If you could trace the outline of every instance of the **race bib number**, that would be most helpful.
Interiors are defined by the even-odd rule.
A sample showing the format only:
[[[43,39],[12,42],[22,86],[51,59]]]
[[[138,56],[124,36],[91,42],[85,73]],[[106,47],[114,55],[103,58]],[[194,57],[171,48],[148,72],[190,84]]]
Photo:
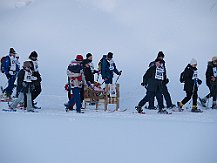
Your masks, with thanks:
[[[217,77],[217,67],[213,67],[213,76],[216,77]]]
[[[158,67],[156,68],[155,79],[160,80],[164,80],[164,68],[162,67]]]
[[[198,70],[194,71],[192,78],[194,80],[198,78],[198,77],[197,73],[198,75],[197,71]]]

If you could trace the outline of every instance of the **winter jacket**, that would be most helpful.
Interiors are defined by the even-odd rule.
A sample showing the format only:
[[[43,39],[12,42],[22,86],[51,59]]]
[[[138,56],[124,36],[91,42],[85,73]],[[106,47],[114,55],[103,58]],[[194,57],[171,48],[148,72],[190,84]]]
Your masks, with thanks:
[[[37,61],[29,60],[31,64],[32,75],[38,79],[35,81],[34,80],[34,84],[37,84],[35,85],[40,84],[41,80],[42,82],[41,74],[39,73],[38,66],[38,61],[36,60]]]
[[[168,84],[169,82],[169,80],[166,75],[166,63],[163,59],[162,62],[164,63],[162,63],[164,70],[164,79],[162,83],[164,85]],[[149,67],[155,66],[155,61],[151,61],[153,62],[150,62]]]
[[[198,90],[198,84],[201,84],[202,82],[199,78],[198,80],[197,73],[197,68],[195,67],[193,67],[189,64],[188,64],[184,71],[184,77],[183,75],[184,81],[184,90],[187,92],[193,92],[193,90],[196,91]]]
[[[158,91],[162,89],[162,83],[164,79],[165,74],[164,69],[163,67],[160,67],[160,69],[155,66],[157,65],[154,65],[150,67],[146,72],[143,77],[143,85],[145,85],[147,89],[147,91],[151,91],[154,92]],[[161,76],[158,76],[159,75]]]
[[[112,79],[115,72],[118,76],[120,73],[117,69],[115,64],[113,60],[108,61],[106,57],[106,56],[105,54],[101,60],[102,62],[101,67],[101,71],[102,79],[108,78],[106,79]]]
[[[94,69],[93,64],[91,60],[85,59],[83,62],[83,70],[86,81],[88,81],[92,83],[94,83],[94,74],[96,71]],[[86,67],[85,64],[87,64],[88,62],[89,66],[90,67]]]
[[[24,93],[28,93],[28,91],[32,92],[33,88],[32,80],[33,78],[32,73],[31,71],[27,71],[23,69],[21,69],[18,74],[17,79],[17,91],[20,92]]]
[[[215,66],[211,61],[209,62],[208,63],[208,64],[206,72],[206,83],[208,87],[211,87],[213,85],[217,85],[217,66]],[[214,82],[213,80],[212,82],[211,77],[215,77],[216,79]]]
[[[71,62],[67,69],[67,74],[69,78],[70,88],[76,88],[74,87],[82,88],[83,85],[86,85],[86,82],[84,74],[82,68],[82,64],[79,62],[74,60],[74,61]],[[73,72],[73,66],[75,66],[76,64],[76,68],[80,69],[79,70],[79,72]]]
[[[4,63],[3,68],[4,66],[4,72],[7,76],[11,70],[15,76],[17,73],[18,71],[19,73],[19,65],[18,67],[16,58],[9,55],[7,56],[6,56],[3,65]]]

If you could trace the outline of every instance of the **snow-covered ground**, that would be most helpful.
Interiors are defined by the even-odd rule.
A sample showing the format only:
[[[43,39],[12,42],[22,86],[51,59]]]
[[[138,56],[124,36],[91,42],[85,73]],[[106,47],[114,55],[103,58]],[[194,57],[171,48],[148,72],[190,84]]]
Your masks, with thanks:
[[[40,71],[43,79],[43,91],[37,102],[43,108],[37,113],[29,113],[18,111],[14,113],[0,112],[0,163],[69,163],[129,163],[213,163],[217,163],[217,111],[209,109],[200,114],[191,113],[188,109],[182,113],[174,113],[170,115],[160,115],[155,111],[146,111],[147,115],[139,115],[134,113],[134,107],[145,94],[145,89],[139,85],[150,61],[154,60],[159,50],[165,51],[168,75],[170,80],[168,85],[174,104],[184,97],[183,85],[179,82],[179,74],[193,57],[198,60],[199,75],[203,82],[199,90],[199,96],[204,96],[208,91],[205,82],[205,72],[208,60],[217,54],[216,40],[217,36],[217,0],[198,1],[178,0],[163,0],[149,1],[137,0],[133,1],[125,0],[63,0],[59,1],[47,0],[0,0],[0,56],[6,55],[11,46],[19,53],[21,61],[26,60],[31,51],[36,50],[39,54]],[[93,52],[95,67],[100,58],[109,51],[114,52],[114,58],[119,69],[124,71],[119,81],[121,88],[121,109],[127,108],[127,112],[119,112],[109,113],[101,110],[97,112],[90,107],[86,110],[85,114],[67,113],[64,110],[63,104],[68,100],[63,87],[66,82],[66,68],[69,62],[79,53],[84,55],[88,52]],[[0,85],[5,86],[6,80],[4,75],[0,73]],[[7,103],[0,103],[0,109],[7,108]],[[114,110],[114,105],[109,107]]]

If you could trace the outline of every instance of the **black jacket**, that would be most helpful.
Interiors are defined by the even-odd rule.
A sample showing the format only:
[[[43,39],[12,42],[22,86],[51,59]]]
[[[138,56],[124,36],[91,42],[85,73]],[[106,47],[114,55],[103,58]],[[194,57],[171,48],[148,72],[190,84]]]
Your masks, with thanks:
[[[147,91],[151,91],[154,92],[158,91],[162,89],[162,80],[159,80],[155,78],[156,72],[156,67],[157,69],[156,65],[154,65],[150,67],[146,72],[143,77],[143,84],[146,85]]]
[[[23,69],[21,69],[18,74],[17,79],[17,92],[21,92],[26,93],[28,92],[28,88],[30,88],[30,92],[32,92],[33,88],[33,86],[32,82],[30,83],[24,81],[25,74],[25,70]]]
[[[214,66],[212,62],[208,62],[208,64],[206,72],[206,83],[208,87],[211,87],[211,85],[217,85],[217,80],[213,82],[212,80],[211,82],[211,77],[214,76],[213,68],[217,67],[215,65]]]
[[[196,91],[198,90],[198,83],[201,84],[202,82],[201,80],[197,78],[198,79],[193,79],[194,72],[198,70],[197,69],[196,67],[193,67],[189,64],[188,64],[184,71],[184,75],[183,77],[185,82],[183,83],[185,83],[184,86],[184,90],[189,92],[193,92],[193,90]]]

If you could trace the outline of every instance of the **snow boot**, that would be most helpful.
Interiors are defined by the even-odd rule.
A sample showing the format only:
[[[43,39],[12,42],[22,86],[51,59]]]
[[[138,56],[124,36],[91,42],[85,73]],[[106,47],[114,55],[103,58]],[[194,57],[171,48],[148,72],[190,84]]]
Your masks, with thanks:
[[[199,96],[199,100],[202,106],[205,107],[206,107],[207,98],[206,97],[204,98],[200,98]]]
[[[170,106],[166,108],[171,109],[176,108],[176,106],[177,105],[173,104]]]
[[[202,113],[202,110],[198,109],[197,106],[193,105],[192,108],[191,112],[198,113]]]
[[[216,101],[213,101],[212,107],[210,108],[214,109],[217,109],[217,105]]]
[[[136,109],[138,113],[142,113],[143,111],[142,107],[140,106],[136,106],[135,109]]]
[[[167,110],[161,109],[157,112],[160,114],[169,114],[169,112]]]
[[[183,105],[182,102],[177,102],[178,111],[181,112],[185,110],[181,108],[184,106]]]
[[[147,109],[152,110],[157,110],[157,107],[153,106],[154,107],[147,107]]]

